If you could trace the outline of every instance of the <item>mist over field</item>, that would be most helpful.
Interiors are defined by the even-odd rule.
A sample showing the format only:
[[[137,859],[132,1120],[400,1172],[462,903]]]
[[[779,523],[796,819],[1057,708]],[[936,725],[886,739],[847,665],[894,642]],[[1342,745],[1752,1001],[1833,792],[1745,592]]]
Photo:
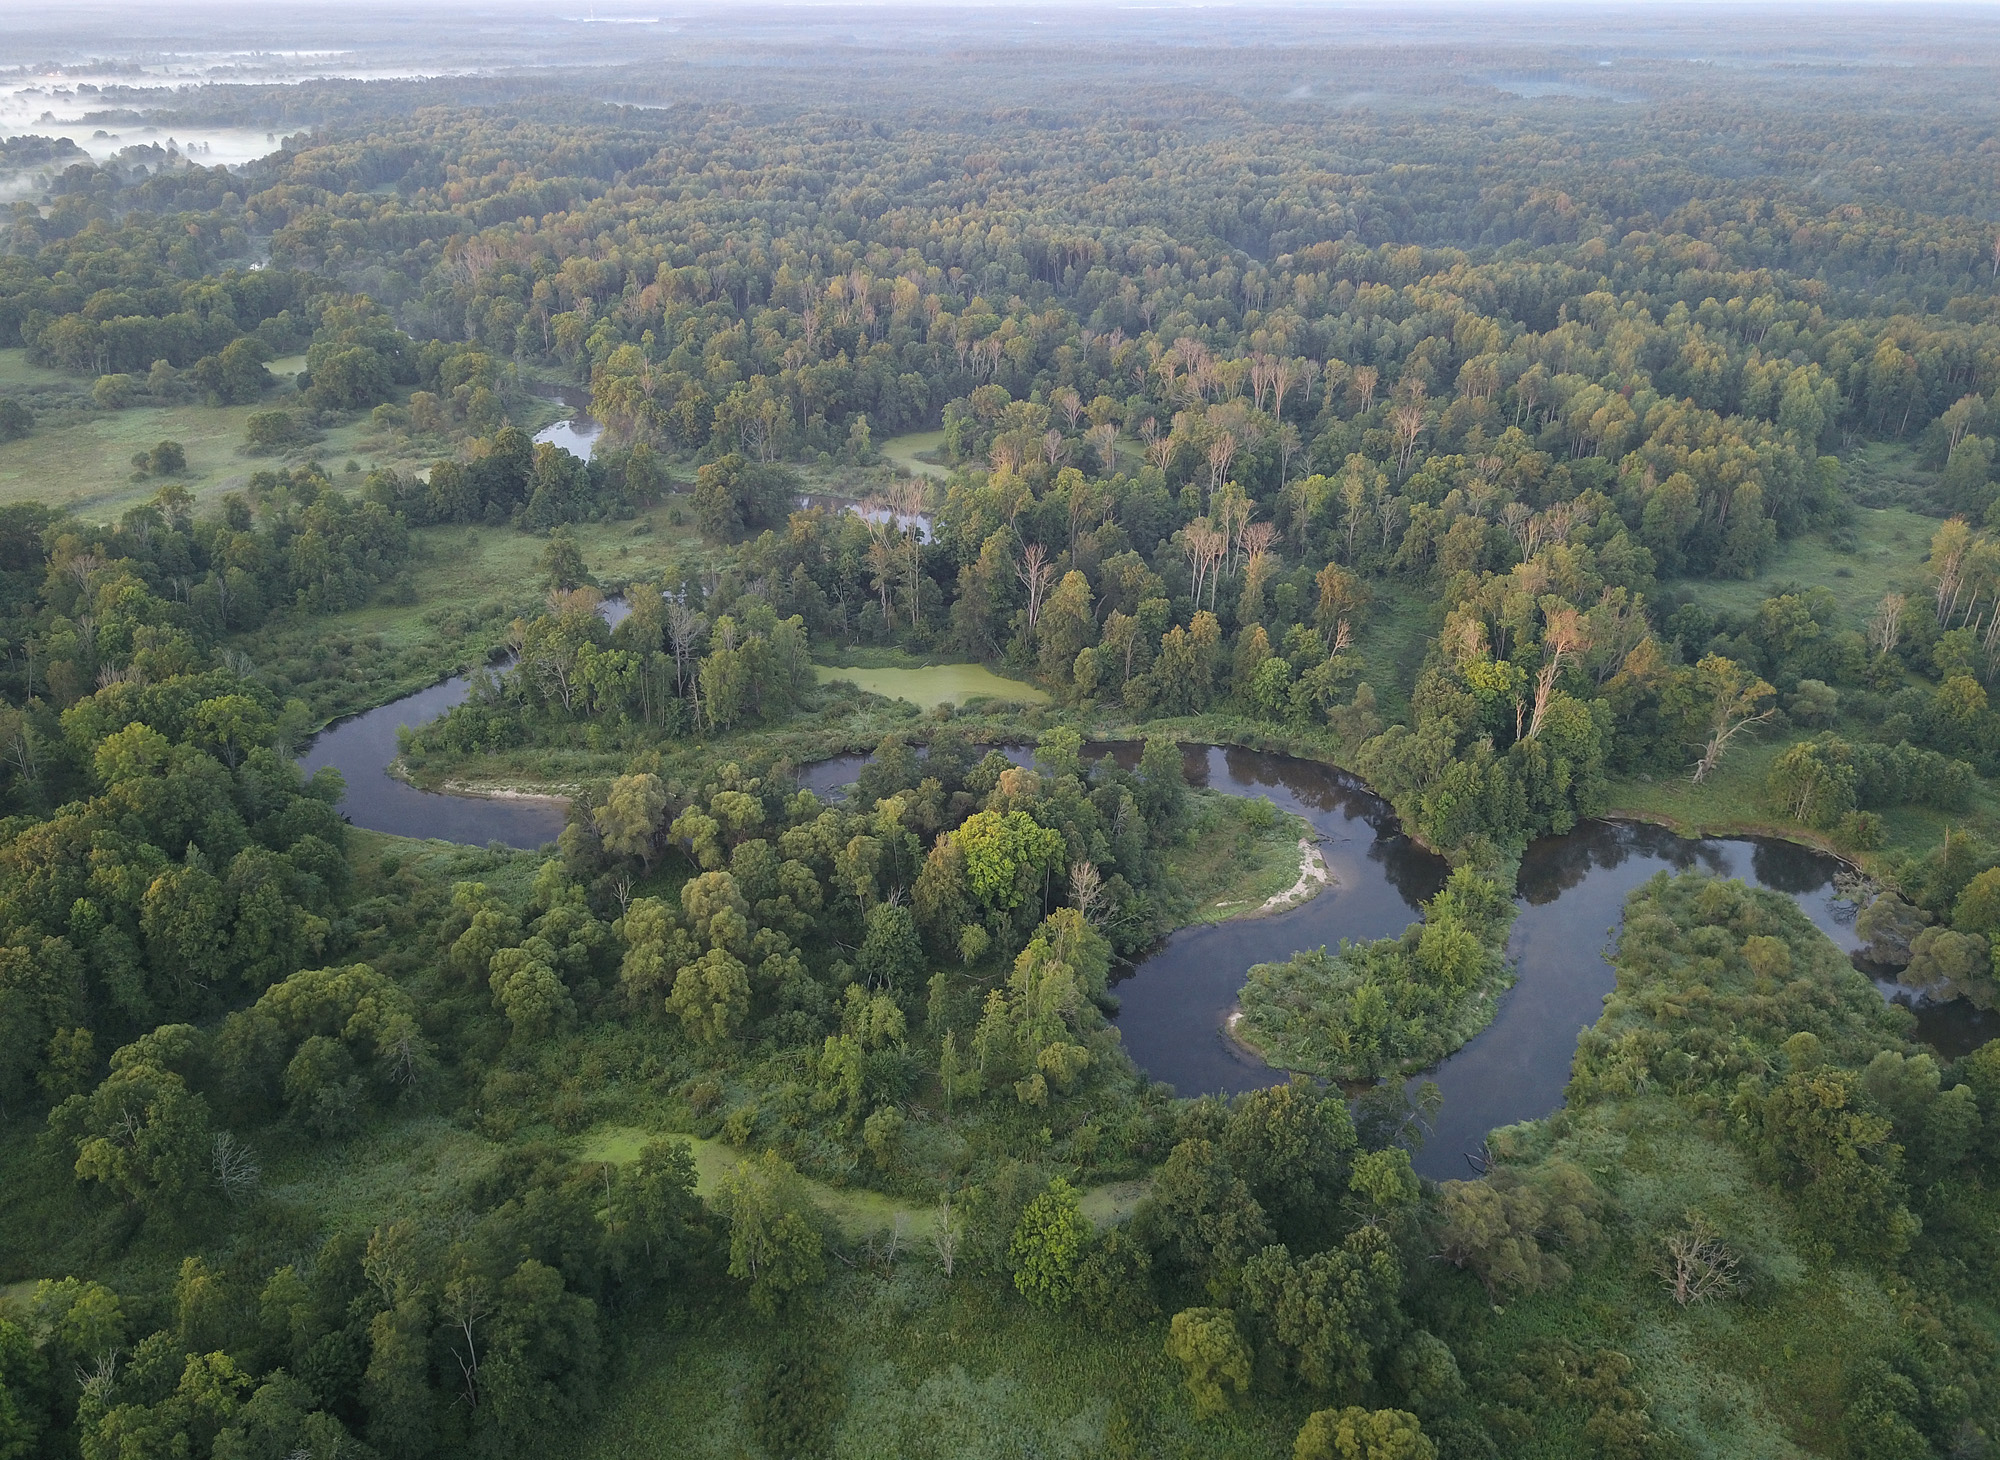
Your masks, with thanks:
[[[1972,1460],[2000,1423],[2000,9],[1980,6],[694,6],[557,4],[14,6],[0,14],[0,1460],[430,1460],[434,1457],[1191,1457],[1240,1460]]]

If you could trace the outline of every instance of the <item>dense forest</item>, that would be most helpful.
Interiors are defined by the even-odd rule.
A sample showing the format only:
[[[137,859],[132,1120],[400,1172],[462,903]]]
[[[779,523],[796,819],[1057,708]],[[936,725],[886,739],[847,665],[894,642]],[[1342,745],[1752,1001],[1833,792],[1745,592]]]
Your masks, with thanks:
[[[1494,1131],[1465,1180],[1418,1175],[1435,1089],[1411,1080],[1477,1035],[1507,996],[1523,852],[1607,812],[1773,833],[1838,853],[1861,964],[1904,994],[1986,1012],[2000,983],[2000,236],[1993,218],[1993,27],[1928,19],[1899,41],[1858,11],[1826,65],[1743,41],[1761,90],[1675,41],[1617,32],[1630,57],[1470,29],[1462,45],[1256,17],[1237,48],[1156,50],[1145,26],[939,50],[919,25],[839,49],[835,83],[796,39],[692,37],[675,68],[509,70],[454,79],[88,88],[109,123],[271,129],[273,151],[239,167],[143,145],[100,158],[40,135],[0,145],[0,450],[34,455],[140,418],[231,434],[225,480],[197,479],[174,438],[135,455],[116,511],[55,475],[0,499],[0,1460],[591,1454],[1293,1456],[1294,1460],[1985,1455],[2000,1421],[2000,1043],[1937,1047],[1785,896],[1690,870],[1633,892],[1612,950],[1617,982],[1547,1118]],[[1249,966],[1231,1038],[1270,1064],[1273,1084],[1234,1097],[1152,1082],[1120,1042],[1120,975],[1249,884],[1247,849],[1297,835],[1272,807],[1188,784],[1181,742],[1282,749],[1353,774],[1445,869],[1408,929]],[[346,821],[341,776],[297,761],[328,723],[458,673],[463,698],[400,736],[400,771],[425,786],[561,794],[561,834],[534,851],[392,837]],[[918,706],[840,680],[976,665],[1004,693]],[[540,430],[561,390],[601,428],[582,456]],[[810,789],[813,763],[852,754],[852,786]]]

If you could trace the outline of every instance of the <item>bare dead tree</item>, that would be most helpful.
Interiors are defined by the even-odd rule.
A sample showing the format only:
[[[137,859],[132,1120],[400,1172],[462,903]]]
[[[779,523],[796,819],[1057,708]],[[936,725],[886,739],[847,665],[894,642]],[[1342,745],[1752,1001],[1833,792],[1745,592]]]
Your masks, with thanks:
[[[1757,708],[1773,695],[1772,686],[1726,661],[1719,662],[1726,667],[1713,667],[1717,661],[1704,659],[1697,676],[1707,679],[1711,702],[1707,742],[1691,776],[1695,783],[1700,784],[1715,770],[1729,743],[1741,733],[1772,718],[1775,708]]]
[[[252,1150],[229,1131],[217,1132],[212,1142],[211,1167],[214,1182],[232,1202],[242,1200],[255,1190],[261,1178],[261,1169]]]
[[[1236,452],[1238,444],[1236,437],[1230,432],[1224,431],[1218,435],[1210,445],[1208,459],[1211,472],[1209,491],[1211,495],[1219,489],[1227,474]]]
[[[1420,402],[1413,400],[1399,405],[1391,415],[1391,425],[1399,450],[1398,479],[1407,473],[1416,442],[1424,423],[1424,411]]]
[[[1965,584],[1967,561],[1974,544],[1973,533],[1963,518],[1953,518],[1944,524],[1935,535],[1929,566],[1935,575],[1934,594],[1939,628],[1946,628],[1957,605],[1957,599]]]
[[[1087,434],[1087,439],[1099,458],[1103,473],[1108,476],[1116,470],[1115,450],[1119,432],[1117,426],[1109,421],[1093,427]]]
[[[65,564],[65,570],[87,596],[93,579],[104,567],[104,560],[92,553],[78,553]]]
[[[1093,926],[1101,925],[1108,911],[1101,873],[1094,864],[1087,860],[1079,860],[1070,869],[1070,899],[1086,922]]]
[[[1183,531],[1183,551],[1189,560],[1193,579],[1193,599],[1197,606],[1201,603],[1205,584],[1226,550],[1226,537],[1204,520],[1197,519]]]
[[[1663,1239],[1664,1252],[1657,1265],[1664,1287],[1680,1307],[1689,1307],[1731,1295],[1739,1288],[1738,1260],[1699,1213],[1688,1213],[1688,1227]]]
[[[1084,405],[1080,394],[1073,388],[1065,387],[1055,392],[1051,402],[1064,414],[1072,431],[1076,430]]]
[[[1360,366],[1352,372],[1350,387],[1358,402],[1360,412],[1364,413],[1371,409],[1374,397],[1379,381],[1379,372],[1375,366]]]
[[[1054,574],[1054,565],[1049,559],[1046,548],[1039,543],[1025,544],[1023,559],[1017,570],[1017,575],[1028,591],[1028,626],[1031,632],[1036,627],[1043,600]]]
[[[683,592],[668,599],[666,610],[668,642],[675,663],[676,693],[685,693],[693,676],[691,667],[701,640],[708,630],[708,619],[690,604],[687,593]]]
[[[494,1311],[495,1305],[485,1280],[473,1274],[466,1274],[448,1283],[445,1287],[440,1312],[454,1332],[450,1347],[462,1373],[462,1399],[473,1409],[478,1408],[480,1359],[477,1349],[477,1331],[479,1324]]]
[[[1900,643],[1902,622],[1908,600],[1904,594],[1891,592],[1883,596],[1868,624],[1868,643],[1877,655],[1891,651]]]
[[[1588,628],[1581,614],[1572,607],[1550,613],[1543,643],[1545,658],[1537,676],[1533,714],[1527,732],[1527,738],[1534,739],[1543,726],[1546,714],[1564,659],[1589,649],[1590,638]]]

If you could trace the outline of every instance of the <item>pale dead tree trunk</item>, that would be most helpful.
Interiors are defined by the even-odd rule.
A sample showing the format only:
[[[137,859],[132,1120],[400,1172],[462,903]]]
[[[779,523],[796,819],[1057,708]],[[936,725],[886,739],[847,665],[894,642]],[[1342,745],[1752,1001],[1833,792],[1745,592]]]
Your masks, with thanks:
[[[1017,570],[1017,575],[1028,591],[1028,628],[1032,632],[1037,624],[1043,599],[1054,572],[1054,565],[1049,561],[1046,549],[1039,543],[1026,544],[1022,562]]]
[[[228,1131],[216,1133],[212,1148],[212,1173],[216,1184],[232,1202],[239,1200],[255,1189],[262,1174],[253,1151]]]
[[[1291,382],[1294,363],[1288,358],[1280,356],[1273,364],[1270,377],[1273,394],[1272,416],[1276,419],[1282,421],[1283,404]]]
[[[1930,566],[1936,575],[1935,594],[1937,624],[1941,629],[1947,627],[1958,596],[1963,587],[1967,557],[1973,544],[1973,538],[1969,527],[1962,518],[1953,518],[1939,529],[1933,540]]]
[[[1086,922],[1092,926],[1100,926],[1106,915],[1107,907],[1101,874],[1094,864],[1085,859],[1074,864],[1070,871],[1070,888],[1071,900]]]
[[[1517,386],[1517,411],[1515,425],[1520,426],[1524,414],[1532,421],[1534,411],[1540,402],[1540,384],[1524,376]]]
[[[1183,534],[1182,551],[1189,561],[1192,578],[1192,597],[1195,604],[1200,605],[1207,558],[1207,549],[1203,534],[1208,531],[1206,524],[1197,522],[1189,525]]]
[[[1116,470],[1115,448],[1118,437],[1117,425],[1107,422],[1092,428],[1086,437],[1099,457],[1103,473],[1108,476]]]
[[[479,1402],[478,1380],[480,1361],[476,1345],[476,1327],[493,1309],[482,1280],[474,1277],[464,1277],[446,1285],[443,1306],[444,1315],[457,1335],[452,1344],[453,1355],[461,1369],[463,1387],[462,1396],[470,1408],[477,1409]],[[457,1338],[463,1338],[463,1350],[459,1350]]]
[[[1379,379],[1379,373],[1375,366],[1363,366],[1356,369],[1353,373],[1351,385],[1359,403],[1359,410],[1365,414],[1371,407]]]
[[[1689,1229],[1670,1235],[1664,1241],[1665,1252],[1658,1266],[1663,1285],[1679,1306],[1687,1307],[1730,1295],[1738,1286],[1738,1261],[1701,1217],[1691,1213]]]
[[[81,553],[70,559],[66,566],[66,570],[84,595],[88,595],[92,579],[103,568],[103,560],[94,554]]]
[[[684,592],[669,600],[667,606],[667,629],[670,646],[675,665],[675,693],[685,693],[691,676],[690,668],[700,637],[707,629],[707,618],[691,607]]]
[[[1377,499],[1377,510],[1382,529],[1382,550],[1388,551],[1393,535],[1402,523],[1402,518],[1406,509],[1401,497],[1386,493]]]
[[[894,621],[891,597],[896,575],[895,555],[890,545],[887,523],[872,523],[870,530],[871,539],[867,551],[867,559],[872,572],[871,584],[877,589],[884,621],[893,627]]]
[[[1057,466],[1067,454],[1067,445],[1060,431],[1050,428],[1044,435],[1042,443],[1044,456],[1050,466]]]
[[[1225,493],[1222,508],[1222,527],[1224,531],[1227,557],[1226,570],[1232,573],[1236,571],[1237,557],[1247,549],[1247,541],[1245,535],[1254,506],[1248,497],[1239,493]]]
[[[1397,407],[1392,417],[1392,428],[1399,445],[1399,480],[1407,473],[1416,442],[1423,425],[1423,409],[1419,403],[1412,401]]]
[[[1760,680],[1747,687],[1725,688],[1717,694],[1708,738],[1693,774],[1692,780],[1699,785],[1715,770],[1729,743],[1743,731],[1772,718],[1775,709],[1756,711],[1754,707],[1758,700],[1770,694],[1770,687]]]
[[[1269,386],[1269,371],[1266,359],[1261,353],[1252,357],[1249,369],[1249,374],[1253,398],[1253,407],[1260,411],[1264,408],[1264,402]]]
[[[1236,438],[1232,433],[1225,431],[1220,434],[1210,446],[1208,457],[1211,474],[1209,489],[1211,496],[1218,490],[1227,474],[1238,445]]]
[[[1565,608],[1550,615],[1544,645],[1547,657],[1538,674],[1533,712],[1526,738],[1533,739],[1540,733],[1564,657],[1585,652],[1589,648],[1590,637],[1582,615],[1572,608]]]
[[[1284,488],[1289,479],[1289,462],[1298,452],[1302,444],[1302,439],[1297,426],[1289,422],[1281,422],[1278,431],[1281,465],[1280,488]]]
[[[1303,408],[1310,414],[1312,390],[1324,371],[1320,363],[1309,358],[1302,360],[1300,368],[1301,374]]]
[[[1081,482],[1071,490],[1068,501],[1068,550],[1073,559],[1077,549],[1077,541],[1083,524],[1095,509],[1096,503],[1093,493]]]

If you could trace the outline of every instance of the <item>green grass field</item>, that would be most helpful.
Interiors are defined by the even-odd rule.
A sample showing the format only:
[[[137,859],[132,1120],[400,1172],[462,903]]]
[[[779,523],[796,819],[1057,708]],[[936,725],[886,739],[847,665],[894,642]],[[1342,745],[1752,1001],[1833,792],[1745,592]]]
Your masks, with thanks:
[[[841,680],[851,682],[864,691],[910,702],[926,708],[947,702],[960,706],[978,698],[1029,703],[1047,703],[1048,693],[1021,681],[1005,679],[980,664],[941,664],[922,667],[852,667],[816,666],[815,673],[821,684]]]
[[[87,383],[60,371],[33,364],[28,359],[24,348],[0,349],[0,393],[11,387],[87,387]]]
[[[1613,780],[1609,786],[1605,814],[1661,822],[1687,834],[1767,834],[1832,848],[1829,837],[1784,816],[1771,802],[1764,788],[1773,761],[1802,734],[1788,731],[1732,749],[1715,774],[1701,786],[1694,785],[1686,774]],[[1990,781],[1979,780],[1968,808],[1951,812],[1906,805],[1881,809],[1883,851],[1898,849],[1925,854],[1938,845],[1947,829],[1972,832],[1986,840],[2000,840],[2000,799]],[[1857,859],[1865,866],[1871,857],[1861,853]]]
[[[1853,552],[1839,550],[1819,532],[1792,539],[1780,546],[1763,572],[1752,580],[1681,580],[1663,585],[1687,590],[1703,605],[1739,615],[1752,614],[1766,597],[1785,589],[1827,588],[1840,603],[1840,627],[1861,629],[1885,592],[1914,592],[1920,584],[1923,563],[1940,521],[1900,507],[1855,509]]]
[[[603,1403],[571,1452],[590,1460],[747,1460],[767,1456],[746,1422],[745,1403],[760,1361],[788,1333],[827,1354],[844,1373],[844,1408],[822,1452],[833,1460],[1091,1460],[1122,1453],[1190,1460],[1269,1460],[1288,1454],[1307,1409],[1303,1403],[1267,1402],[1205,1421],[1194,1417],[1176,1366],[1164,1354],[1165,1320],[1133,1315],[1109,1332],[1032,1308],[987,1279],[946,1278],[920,1249],[896,1263],[834,1269],[829,1283],[774,1322],[733,1310],[725,1317],[648,1324],[633,1337]],[[1138,1420],[1124,1450],[1107,1447],[1107,1435],[1120,1408]]]
[[[365,469],[380,465],[411,472],[427,466],[441,453],[435,445],[416,445],[376,430],[367,415],[327,430],[320,440],[282,454],[251,456],[242,453],[250,415],[283,406],[291,396],[292,378],[306,367],[303,354],[272,361],[267,368],[280,384],[276,391],[254,405],[214,407],[193,401],[167,406],[138,405],[121,410],[65,409],[60,414],[36,407],[42,419],[30,437],[0,445],[0,504],[31,499],[64,506],[87,520],[111,521],[131,506],[151,499],[165,483],[159,478],[132,481],[132,457],[165,439],[179,442],[187,452],[188,470],[179,480],[200,502],[242,487],[253,472],[318,459],[349,487],[357,480],[341,472],[350,459]],[[31,364],[22,349],[0,350],[0,395],[11,386],[39,391],[62,389],[74,400],[87,400],[91,381]],[[533,430],[567,412],[558,401],[530,401],[522,424]]]
[[[1377,581],[1369,585],[1376,598],[1359,633],[1356,646],[1364,665],[1361,678],[1376,692],[1378,708],[1386,720],[1402,719],[1407,711],[1409,693],[1432,640],[1440,626],[1435,598],[1401,582]]]
[[[1197,924],[1223,921],[1256,913],[1268,898],[1290,889],[1298,879],[1301,863],[1299,840],[1311,833],[1304,819],[1279,813],[1261,798],[1231,796],[1199,790],[1191,796],[1195,827],[1192,837],[1166,854],[1169,868],[1194,907],[1186,921]]]
[[[932,462],[919,459],[919,453],[937,453],[942,447],[945,435],[942,430],[904,434],[884,441],[877,447],[883,457],[907,474],[914,476],[926,476],[943,479],[949,476],[948,468]]]
[[[283,393],[254,405],[216,407],[190,402],[166,406],[135,406],[119,411],[74,411],[52,420],[47,412],[28,438],[0,444],[0,503],[34,500],[65,507],[87,520],[111,521],[130,507],[151,499],[166,482],[159,478],[132,481],[132,458],[163,440],[178,441],[186,451],[189,470],[177,480],[201,502],[242,487],[255,471],[310,458],[321,460],[338,475],[345,460],[413,469],[428,463],[429,454],[405,455],[395,441],[376,432],[366,417],[329,430],[321,440],[289,457],[241,455],[249,416],[283,404]],[[0,392],[9,384],[42,386],[63,384],[87,390],[88,382],[28,364],[23,350],[0,350]]]
[[[801,1177],[812,1200],[835,1224],[846,1239],[857,1240],[892,1230],[899,1221],[910,1240],[921,1240],[930,1229],[935,1210],[860,1187],[839,1187]],[[658,1139],[681,1140],[689,1145],[696,1169],[698,1193],[708,1198],[723,1177],[751,1155],[718,1140],[677,1133],[662,1133],[629,1126],[603,1126],[580,1139],[575,1148],[580,1159],[621,1165],[636,1159],[644,1145]],[[1151,1187],[1148,1179],[1115,1182],[1087,1189],[1081,1194],[1084,1210],[1100,1227],[1126,1218]]]

